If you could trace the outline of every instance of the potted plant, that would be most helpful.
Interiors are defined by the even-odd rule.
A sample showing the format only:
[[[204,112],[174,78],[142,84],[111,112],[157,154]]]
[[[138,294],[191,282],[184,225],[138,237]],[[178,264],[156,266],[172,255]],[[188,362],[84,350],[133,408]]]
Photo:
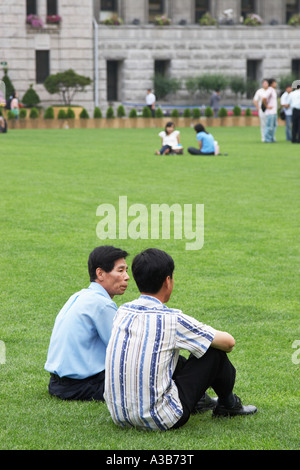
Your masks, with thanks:
[[[42,19],[37,15],[36,15],[30,14],[32,15],[28,15],[26,19],[26,24],[27,24],[34,28],[39,29],[44,27],[44,25]]]
[[[217,20],[213,18],[209,12],[207,12],[200,18],[199,23],[200,25],[205,26],[213,26],[217,24]]]
[[[155,16],[154,20],[154,24],[158,26],[167,26],[171,24],[172,22],[170,18],[169,19],[166,15],[162,15],[160,16]]]
[[[244,21],[244,25],[249,26],[259,26],[263,24],[263,20],[262,19],[259,15],[252,13],[248,15],[247,16]]]
[[[112,16],[102,21],[101,20],[101,24],[107,25],[110,26],[122,25],[123,23],[123,22],[122,18],[118,17],[118,15],[117,14],[113,14]]]
[[[59,25],[61,23],[62,19],[59,15],[48,15],[46,18],[46,23],[49,24],[54,24]]]
[[[293,26],[300,26],[300,14],[294,14],[290,19],[288,22],[288,25]]]

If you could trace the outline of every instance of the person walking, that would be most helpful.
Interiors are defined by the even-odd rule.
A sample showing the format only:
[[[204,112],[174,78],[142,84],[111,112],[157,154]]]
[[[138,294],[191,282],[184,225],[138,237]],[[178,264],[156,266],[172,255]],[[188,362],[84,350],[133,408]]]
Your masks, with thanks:
[[[262,83],[262,87],[256,91],[255,96],[254,94],[253,102],[257,110],[260,121],[261,141],[264,142],[265,138],[265,130],[267,118],[267,116],[265,112],[265,106],[262,110],[263,99],[269,86],[269,83],[267,79],[263,79]]]
[[[265,111],[267,118],[265,130],[265,134],[264,141],[266,143],[274,143],[276,142],[275,138],[275,134],[277,126],[277,112],[278,108],[276,88],[277,87],[277,83],[275,79],[271,78],[269,81],[269,88],[267,89],[265,97],[263,99],[263,103],[266,107],[266,111]]]

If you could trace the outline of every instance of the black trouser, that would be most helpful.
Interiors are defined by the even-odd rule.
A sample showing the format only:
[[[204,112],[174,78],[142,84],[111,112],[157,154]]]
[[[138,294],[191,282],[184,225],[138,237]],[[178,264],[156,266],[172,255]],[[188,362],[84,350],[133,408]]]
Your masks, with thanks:
[[[188,150],[189,153],[193,155],[213,155],[216,153],[214,152],[208,153],[204,153],[199,149],[193,147],[189,147]]]
[[[50,394],[64,400],[102,401],[104,401],[104,388],[105,370],[95,375],[84,379],[73,379],[65,377],[60,378],[60,377],[54,374],[50,374],[50,378],[48,390]]]
[[[292,121],[292,142],[295,143],[300,143],[300,109],[293,108]]]
[[[226,353],[217,349],[210,347],[202,357],[198,359],[191,354],[188,360],[180,356],[177,366],[173,375],[173,379],[178,389],[179,397],[183,407],[183,415],[177,423],[173,427],[173,429],[181,426],[187,422],[196,404],[204,394],[209,387],[213,388],[221,403],[227,404],[232,397],[232,393],[235,381],[235,368],[229,360]]]

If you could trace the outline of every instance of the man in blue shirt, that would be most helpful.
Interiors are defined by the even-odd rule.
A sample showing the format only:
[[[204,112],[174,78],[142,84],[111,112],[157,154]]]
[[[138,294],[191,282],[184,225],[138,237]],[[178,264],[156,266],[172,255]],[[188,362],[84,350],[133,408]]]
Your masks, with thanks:
[[[118,307],[112,299],[116,295],[121,295],[125,292],[129,278],[127,271],[128,267],[126,263],[127,252],[112,246],[101,246],[94,249],[89,256],[88,267],[91,283],[89,287],[81,290],[70,297],[57,316],[52,333],[45,368],[50,374],[49,393],[62,399],[75,400],[99,400],[104,401],[105,358],[107,345],[111,335],[113,320]]]

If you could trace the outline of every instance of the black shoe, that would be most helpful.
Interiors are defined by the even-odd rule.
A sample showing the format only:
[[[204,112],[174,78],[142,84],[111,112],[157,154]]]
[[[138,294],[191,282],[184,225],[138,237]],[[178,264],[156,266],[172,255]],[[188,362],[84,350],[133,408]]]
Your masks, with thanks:
[[[202,397],[196,404],[194,410],[192,411],[192,415],[193,414],[201,413],[206,411],[213,410],[217,405],[218,399],[216,398],[210,397],[206,392]]]
[[[213,413],[213,417],[226,416],[232,417],[235,416],[248,415],[253,414],[257,412],[257,408],[253,405],[243,406],[240,399],[237,395],[234,395],[235,399],[235,405],[232,407],[225,407],[224,405],[218,404],[214,410]]]

